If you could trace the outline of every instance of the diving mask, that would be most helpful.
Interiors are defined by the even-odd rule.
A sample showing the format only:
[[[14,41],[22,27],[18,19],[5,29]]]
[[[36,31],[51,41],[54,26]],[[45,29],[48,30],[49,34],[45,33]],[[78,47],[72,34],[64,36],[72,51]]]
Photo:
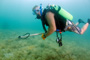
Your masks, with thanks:
[[[33,12],[34,16],[35,15],[40,12],[40,8],[38,6]]]

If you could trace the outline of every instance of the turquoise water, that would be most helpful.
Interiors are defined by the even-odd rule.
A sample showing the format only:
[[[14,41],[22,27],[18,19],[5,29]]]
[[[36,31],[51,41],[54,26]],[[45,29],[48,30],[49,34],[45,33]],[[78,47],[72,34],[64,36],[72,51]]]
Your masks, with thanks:
[[[20,35],[22,35],[28,32],[32,34],[35,33],[39,33],[44,32],[42,28],[41,21],[36,19],[35,18],[37,17],[32,14],[32,7],[35,5],[40,5],[42,2],[43,7],[44,7],[48,4],[55,4],[59,5],[73,15],[74,18],[73,21],[75,23],[77,22],[79,18],[83,19],[86,23],[87,21],[87,19],[90,18],[90,1],[88,0],[59,0],[40,0],[0,0],[0,47],[0,53],[3,53],[1,54],[0,55],[0,60],[30,60],[60,60],[58,59],[65,60],[90,60],[90,50],[89,52],[90,46],[90,25],[84,34],[83,35],[79,35],[72,32],[66,32],[62,33],[63,35],[63,46],[59,48],[55,40],[56,38],[55,32],[44,41],[42,40],[40,35],[38,36],[32,37],[27,38],[29,39],[18,39],[17,37]],[[81,27],[85,24],[80,24],[79,27]]]

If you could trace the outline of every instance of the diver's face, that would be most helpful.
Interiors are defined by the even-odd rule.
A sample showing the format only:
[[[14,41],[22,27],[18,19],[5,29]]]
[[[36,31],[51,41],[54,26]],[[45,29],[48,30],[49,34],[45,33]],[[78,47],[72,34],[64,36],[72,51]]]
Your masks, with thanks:
[[[34,12],[36,15],[40,15],[41,17],[40,12],[40,8],[38,7],[36,7],[34,11]]]

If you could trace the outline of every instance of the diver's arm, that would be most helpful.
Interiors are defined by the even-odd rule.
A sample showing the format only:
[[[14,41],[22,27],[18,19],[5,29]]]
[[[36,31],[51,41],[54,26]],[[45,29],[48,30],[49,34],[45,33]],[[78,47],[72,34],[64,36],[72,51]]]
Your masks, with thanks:
[[[46,13],[46,17],[45,15],[47,21],[49,25],[47,33],[45,35],[46,37],[50,35],[54,32],[56,31],[56,27],[54,18],[54,14],[51,12]]]

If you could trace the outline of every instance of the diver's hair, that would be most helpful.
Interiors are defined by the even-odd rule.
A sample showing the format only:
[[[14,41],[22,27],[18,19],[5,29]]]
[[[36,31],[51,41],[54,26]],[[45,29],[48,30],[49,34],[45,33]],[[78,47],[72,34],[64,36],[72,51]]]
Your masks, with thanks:
[[[32,9],[33,12],[37,6],[38,8],[38,5],[35,5]]]

